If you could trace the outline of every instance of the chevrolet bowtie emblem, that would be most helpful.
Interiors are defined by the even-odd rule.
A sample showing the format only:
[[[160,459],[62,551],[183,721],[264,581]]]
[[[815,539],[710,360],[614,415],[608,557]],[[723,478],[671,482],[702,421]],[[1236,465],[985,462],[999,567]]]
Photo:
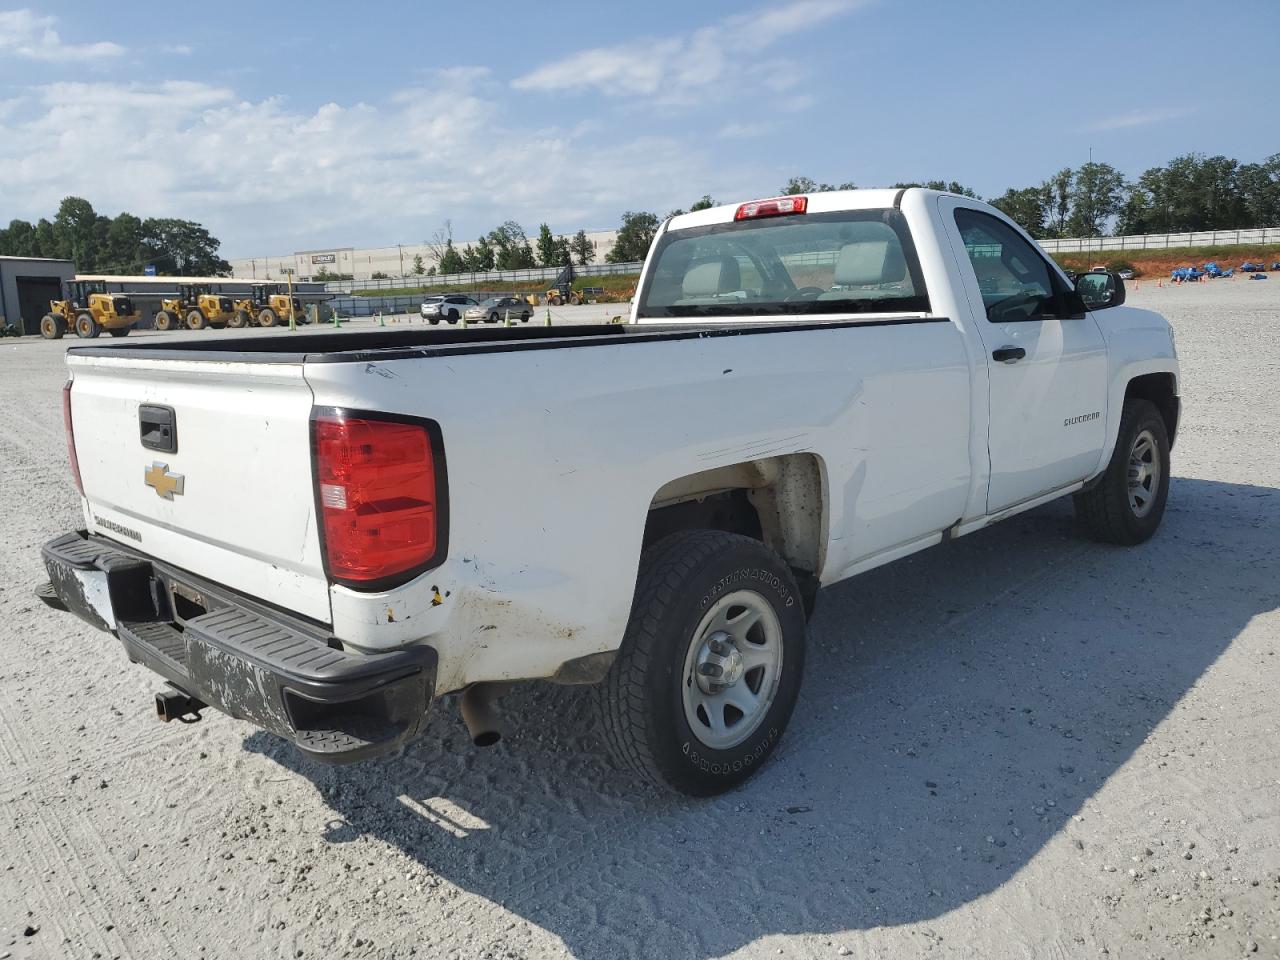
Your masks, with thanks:
[[[155,489],[157,494],[164,499],[172,500],[174,495],[183,495],[185,476],[170,473],[166,463],[154,462],[146,469],[144,475],[144,481],[146,485]]]

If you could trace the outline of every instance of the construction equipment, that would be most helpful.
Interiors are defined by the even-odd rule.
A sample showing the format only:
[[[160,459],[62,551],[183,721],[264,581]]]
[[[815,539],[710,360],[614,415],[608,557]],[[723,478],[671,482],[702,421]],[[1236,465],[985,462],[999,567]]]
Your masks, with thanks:
[[[303,320],[303,312],[299,298],[288,293],[283,284],[254,284],[248,297],[237,300],[234,305],[235,309],[229,325],[236,328],[254,325],[265,327],[273,327],[277,322],[289,319],[291,310],[296,320]]]
[[[228,325],[235,316],[234,302],[230,296],[212,293],[209,284],[182,284],[176,297],[162,299],[160,309],[156,311],[154,325],[156,330],[169,330],[182,326],[197,331],[206,327],[222,328]]]
[[[126,337],[141,315],[129,295],[107,293],[104,281],[64,281],[62,288],[63,299],[50,301],[50,312],[42,318],[40,326],[42,336],[47,339],[60,339],[69,329],[73,329],[80,338],[95,338],[105,329],[114,337]]]
[[[545,302],[551,306],[559,306],[566,303],[579,305],[584,301],[581,295],[571,287],[576,275],[571,263],[566,263],[556,278],[554,286],[545,292]]]

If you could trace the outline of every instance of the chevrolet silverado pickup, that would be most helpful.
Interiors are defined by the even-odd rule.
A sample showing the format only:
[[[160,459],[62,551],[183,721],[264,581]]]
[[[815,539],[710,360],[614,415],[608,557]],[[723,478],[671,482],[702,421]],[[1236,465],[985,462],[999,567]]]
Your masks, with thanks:
[[[45,544],[43,600],[117,636],[128,656],[164,680],[155,705],[161,719],[197,717],[207,705],[274,732],[319,761],[350,762],[390,753],[421,733],[431,704],[452,693],[478,745],[498,737],[494,699],[514,681],[595,684],[602,729],[618,759],[652,781],[691,795],[715,794],[745,780],[775,750],[801,690],[808,618],[820,588],[1070,494],[1083,531],[1105,543],[1139,545],[1157,530],[1165,505],[1181,401],[1173,331],[1159,314],[1124,305],[1124,282],[1109,273],[1068,277],[1014,222],[980,201],[922,189],[842,191],[753,201],[675,216],[662,225],[648,255],[627,324],[318,333],[182,343],[159,340],[69,349],[64,404],[71,470],[83,504],[83,526]],[[258,499],[228,494],[246,489],[290,492]]]

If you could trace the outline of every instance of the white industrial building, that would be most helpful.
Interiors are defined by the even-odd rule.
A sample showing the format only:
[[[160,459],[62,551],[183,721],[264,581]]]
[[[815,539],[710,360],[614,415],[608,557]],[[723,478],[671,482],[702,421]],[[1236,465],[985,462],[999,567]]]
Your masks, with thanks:
[[[321,272],[351,277],[356,280],[370,280],[376,273],[391,277],[413,277],[414,257],[421,256],[426,270],[436,265],[430,245],[423,242],[374,248],[335,247],[301,251],[280,255],[229,260],[235,277],[258,280],[283,280],[291,270],[297,280],[307,280]],[[602,263],[615,244],[617,231],[589,231],[585,234],[594,247],[593,263]],[[455,246],[460,250],[467,246],[467,242],[455,240]],[[572,235],[559,238],[572,241]]]

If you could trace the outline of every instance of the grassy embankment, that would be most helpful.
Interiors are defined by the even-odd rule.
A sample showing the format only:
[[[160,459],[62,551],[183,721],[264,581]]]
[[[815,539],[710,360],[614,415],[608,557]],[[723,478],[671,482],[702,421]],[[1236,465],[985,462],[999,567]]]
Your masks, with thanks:
[[[1262,262],[1267,265],[1280,260],[1280,245],[1223,245],[1219,246],[1185,247],[1154,250],[1117,250],[1054,254],[1054,258],[1067,270],[1082,272],[1101,264],[1112,270],[1132,269],[1138,277],[1167,277],[1173,268],[1193,265],[1200,267],[1210,261],[1216,261],[1223,269],[1236,268],[1244,261]]]

